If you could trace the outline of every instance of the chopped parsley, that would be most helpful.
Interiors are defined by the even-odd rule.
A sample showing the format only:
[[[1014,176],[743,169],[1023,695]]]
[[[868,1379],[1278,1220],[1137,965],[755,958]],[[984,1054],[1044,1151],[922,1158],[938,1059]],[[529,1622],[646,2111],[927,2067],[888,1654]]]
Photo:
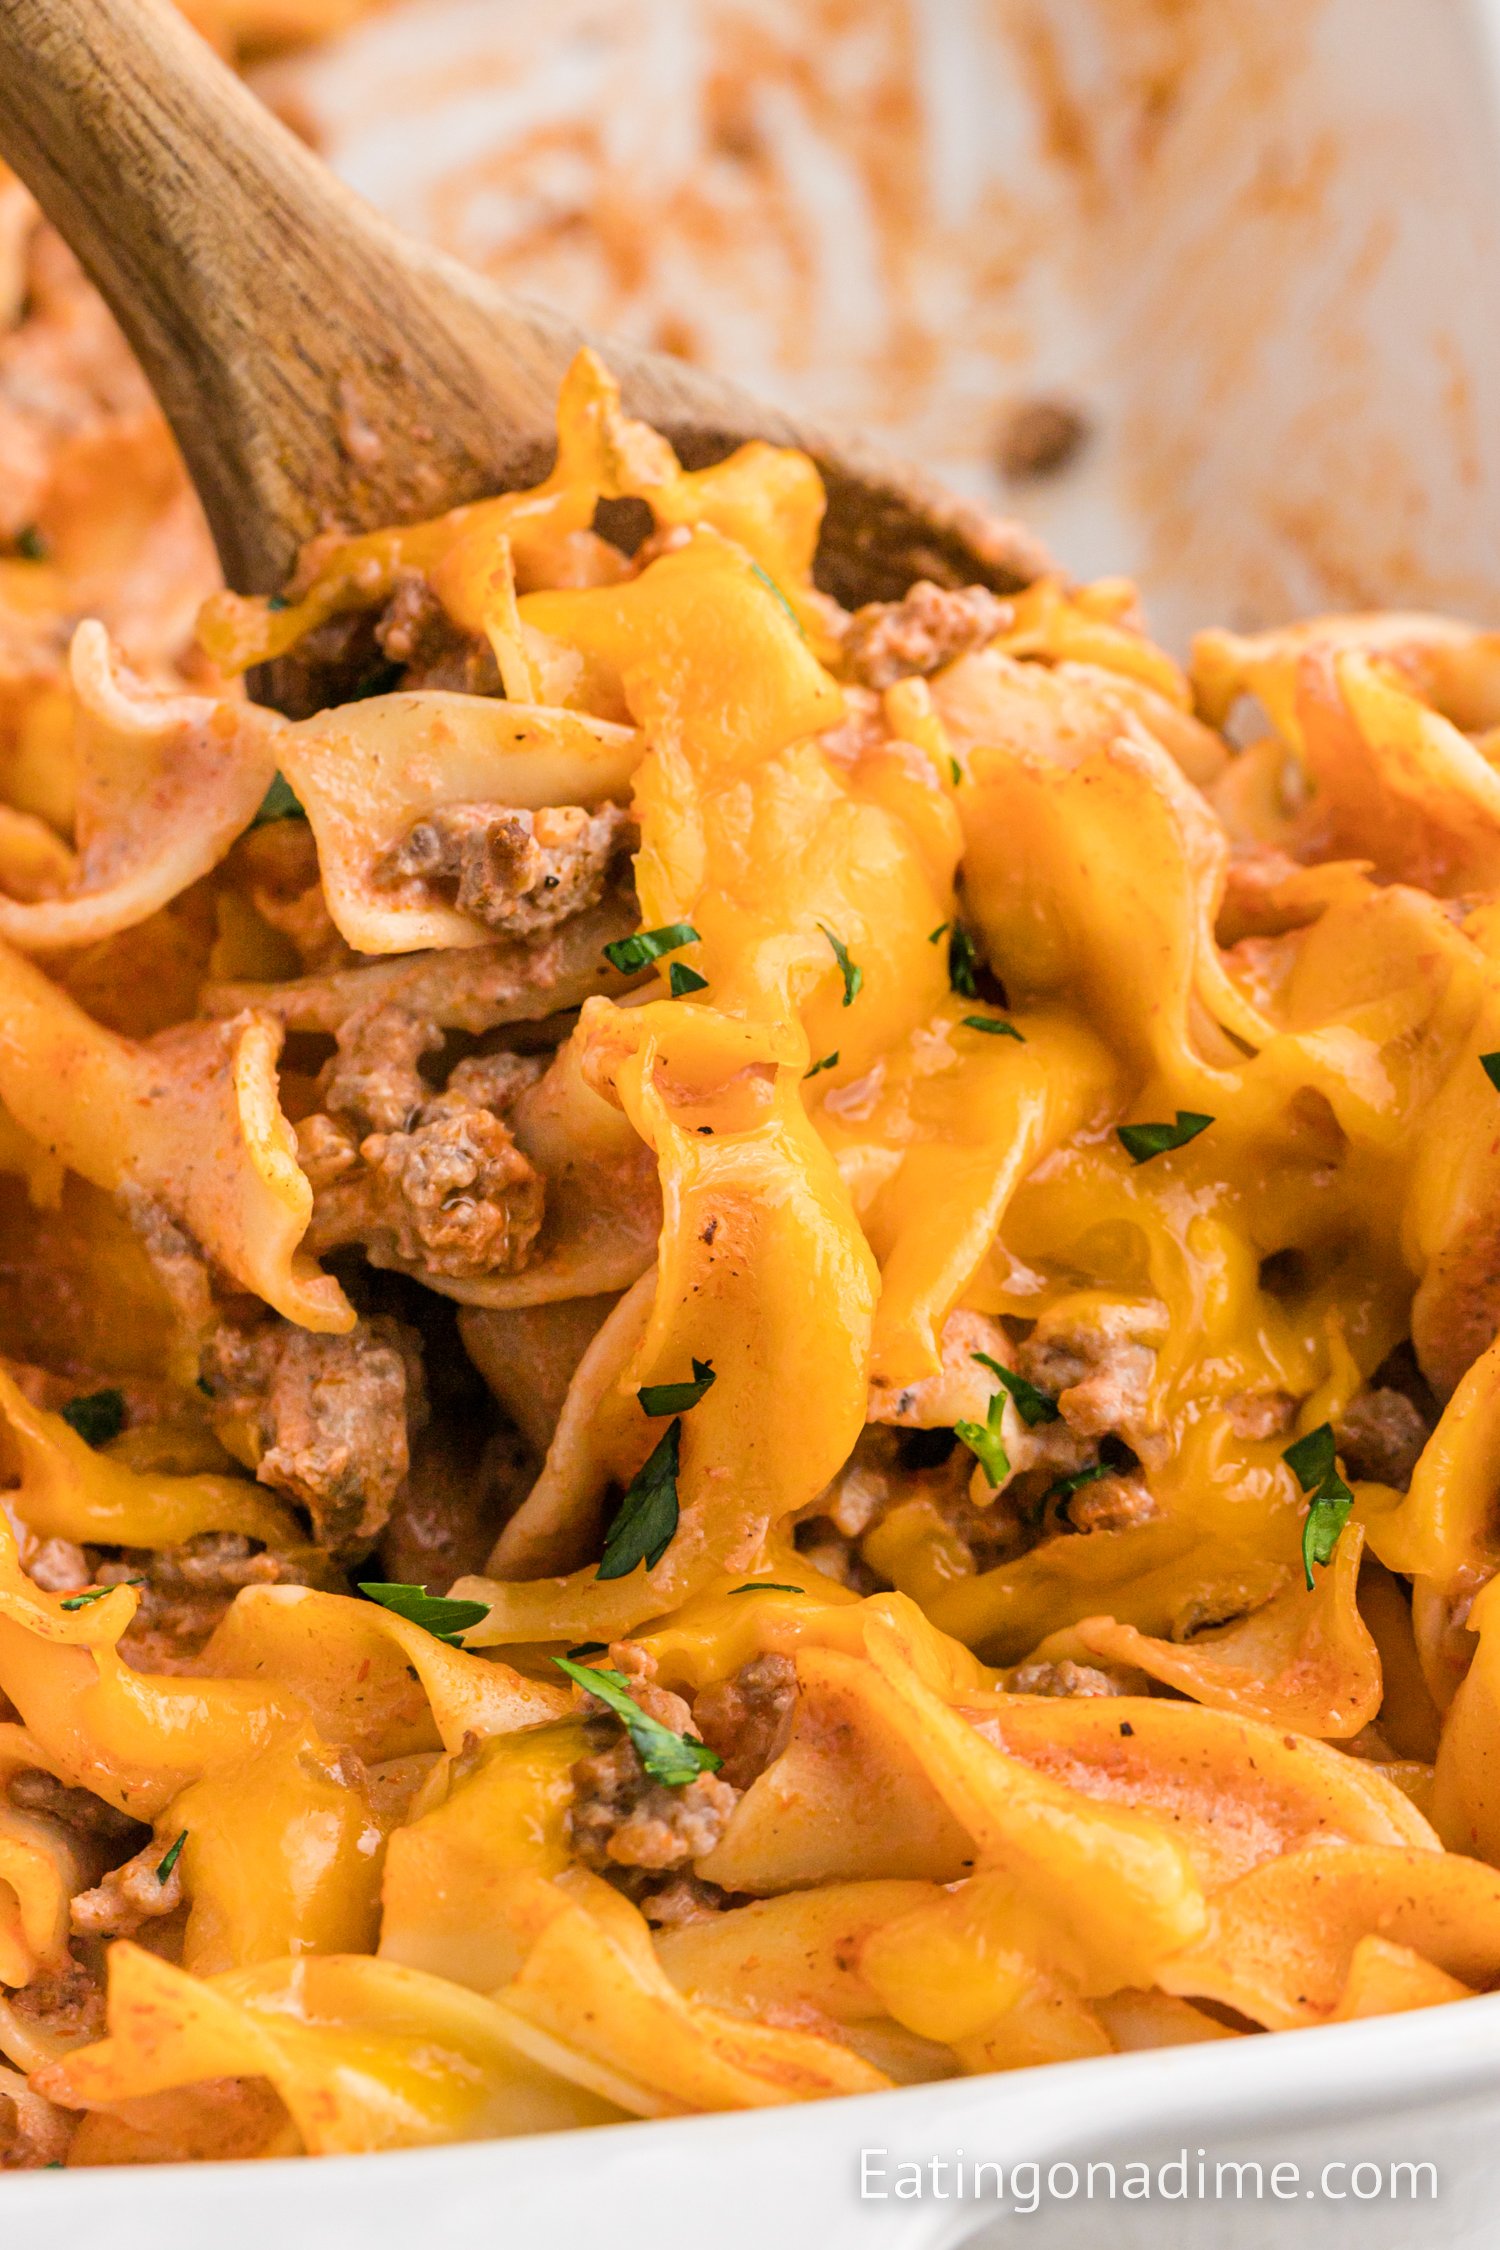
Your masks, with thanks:
[[[753,572],[774,596],[801,637],[806,640],[805,629],[788,597],[768,571],[751,556],[750,565]]]
[[[1048,1499],[1065,1499],[1081,1488],[1092,1482],[1118,1472],[1107,1462],[1100,1460],[1056,1481],[1047,1494]]]
[[[268,597],[266,605],[268,611],[274,613],[283,611],[292,606],[289,599],[284,593],[276,593]]]
[[[631,1696],[627,1678],[617,1670],[584,1666],[561,1656],[551,1659],[572,1681],[602,1701],[624,1725],[648,1777],[666,1787],[684,1787],[703,1773],[719,1771],[723,1760],[696,1737],[679,1735],[642,1711]]]
[[[839,1051],[835,1050],[816,1061],[804,1074],[804,1078],[809,1079],[837,1066],[840,1059]]]
[[[1118,1138],[1136,1165],[1141,1165],[1160,1155],[1183,1147],[1216,1122],[1210,1115],[1177,1110],[1175,1123],[1155,1122],[1126,1125],[1116,1128]]]
[[[830,944],[842,975],[844,989],[842,1006],[849,1007],[862,989],[863,983],[863,969],[852,961],[846,947],[826,925],[818,924],[819,928]]]
[[[1336,1466],[1336,1443],[1331,1424],[1325,1422],[1283,1450],[1282,1458],[1291,1469],[1303,1491],[1310,1492],[1320,1487]]]
[[[681,1416],[675,1418],[627,1489],[606,1536],[603,1556],[595,1574],[601,1581],[625,1577],[644,1561],[649,1570],[659,1563],[677,1530],[679,1515],[677,1481],[680,1457]]]
[[[441,1642],[456,1647],[461,1645],[459,1637],[464,1631],[480,1623],[489,1613],[488,1605],[466,1600],[457,1600],[429,1595],[424,1587],[405,1583],[361,1582],[357,1590],[372,1601],[430,1633]]]
[[[758,1581],[745,1584],[730,1590],[726,1598],[766,1592],[774,1592],[800,1595],[805,1592],[805,1588],[787,1583]]]
[[[1053,1398],[989,1355],[977,1352],[970,1355],[994,1375],[1010,1396],[1022,1421],[1030,1428],[1059,1420],[1059,1410]]]
[[[973,941],[961,925],[954,924],[949,945],[949,978],[951,989],[964,998],[973,999],[978,998],[977,975],[979,957]]]
[[[251,830],[286,819],[306,819],[305,811],[285,777],[278,772],[274,777],[251,823]]]
[[[700,934],[691,923],[680,922],[644,931],[606,945],[602,949],[604,957],[623,974],[637,973],[662,956],[699,940]]]
[[[157,1879],[162,1886],[167,1883],[176,1867],[189,1832],[185,1830],[180,1833],[156,1868]]]
[[[61,1417],[76,1434],[92,1447],[102,1446],[118,1436],[125,1426],[126,1410],[123,1393],[115,1387],[71,1398],[61,1409]]]
[[[684,1414],[696,1405],[716,1380],[712,1362],[692,1358],[693,1377],[691,1381],[644,1386],[638,1392],[639,1403],[647,1416],[658,1417]]]
[[[949,922],[945,921],[937,926],[928,936],[927,943],[935,945],[951,926]]]
[[[1093,1482],[1125,1473],[1139,1467],[1138,1458],[1131,1448],[1113,1433],[1108,1433],[1100,1440],[1098,1460],[1057,1480],[1042,1497],[1041,1508],[1054,1501],[1065,1504],[1075,1492]]]
[[[15,548],[19,557],[33,562],[42,562],[48,560],[48,548],[36,525],[27,525],[18,532],[15,539]]]
[[[1313,1566],[1326,1567],[1332,1560],[1352,1506],[1352,1493],[1342,1499],[1331,1493],[1320,1493],[1311,1501],[1303,1530],[1302,1551],[1306,1584],[1309,1591],[1314,1587]]]
[[[998,1390],[991,1397],[986,1419],[983,1424],[968,1420],[959,1420],[954,1425],[954,1436],[973,1453],[985,1472],[991,1486],[998,1488],[1010,1472],[1009,1459],[1000,1434],[1006,1397],[1005,1390]]]
[[[1025,1043],[1024,1036],[1015,1026],[1000,1018],[970,1015],[961,1019],[963,1026],[986,1034],[1007,1037],[1020,1043]]]
[[[964,777],[962,768],[957,757],[950,754],[949,761],[951,777],[953,786],[957,787],[961,785]]]
[[[75,1612],[105,1598],[115,1588],[111,1585],[92,1588],[62,1600],[60,1606],[63,1611]],[[147,1582],[144,1577],[133,1577],[113,1583],[140,1586]]]
[[[1331,1425],[1326,1422],[1285,1449],[1282,1458],[1292,1470],[1303,1492],[1309,1496],[1308,1512],[1303,1526],[1302,1549],[1306,1587],[1310,1592],[1314,1585],[1313,1566],[1326,1567],[1331,1561],[1353,1505],[1353,1496],[1336,1467],[1336,1442]]]
[[[1480,1064],[1493,1086],[1500,1091],[1500,1051],[1479,1056]]]
[[[608,1644],[600,1642],[586,1642],[572,1647],[566,1652],[569,1659],[578,1660],[598,1654],[607,1652]]]
[[[678,999],[707,988],[708,979],[686,964],[675,961],[669,964],[668,978],[671,998]]]

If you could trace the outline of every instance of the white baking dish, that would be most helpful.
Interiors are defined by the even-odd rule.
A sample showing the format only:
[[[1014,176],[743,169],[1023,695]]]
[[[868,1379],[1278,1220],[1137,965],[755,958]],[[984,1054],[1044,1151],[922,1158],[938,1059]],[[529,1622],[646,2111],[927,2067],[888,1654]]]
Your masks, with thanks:
[[[972,2079],[854,2100],[370,2158],[16,2176],[0,2184],[0,2242],[18,2246],[108,2244],[108,2250],[161,2250],[165,2242],[231,2250],[388,2250],[440,2242],[544,2250],[587,2243],[633,2250],[989,2250],[1023,2240],[1039,2250],[1081,2250],[1104,2242],[1153,2250],[1490,2250],[1500,2157],[1500,1994],[1419,2015]],[[904,2162],[984,2161],[1069,2167],[1113,2161],[1121,2188],[1127,2163],[1150,2164],[1154,2189],[1164,2166],[1185,2153],[1193,2188],[1201,2149],[1210,2186],[1220,2163],[1260,2161],[1264,2194],[1235,2201],[1229,2173],[1226,2199],[1102,2200],[1107,2174],[1095,2172],[1096,2199],[1069,2198],[1067,2169],[1055,2176],[1064,2198],[1015,2212],[984,2201],[861,2199],[861,2166],[872,2189]],[[1432,2164],[1437,2198],[1367,2199],[1349,2193],[1355,2165]],[[1297,2166],[1280,2177],[1281,2196],[1271,2194],[1272,2166]]]
[[[1500,614],[1500,0],[944,0],[431,0],[410,0],[327,50],[265,73],[265,87],[319,133],[345,176],[398,217],[604,325],[685,338],[752,384],[874,428],[969,488],[1022,508],[1076,572],[1135,571],[1167,638],[1211,619],[1249,625],[1312,607],[1378,602]],[[1500,1995],[1421,2015],[950,2083],[865,2100],[369,2159],[15,2177],[0,2184],[0,2245],[393,2250],[416,2242],[677,2250],[1091,2243],[1424,2250],[1492,2242],[1500,2175]],[[1254,2199],[1055,2200],[999,2217],[994,2203],[860,2199],[861,2150],[893,2180],[900,2160],[1161,2163],[1297,2164],[1296,2190]],[[1080,401],[1095,429],[1074,467],[1007,495],[994,469],[994,438],[1006,406],[1042,391]],[[1324,2164],[1435,2164],[1436,2203],[1318,2192]],[[882,155],[860,115],[905,74],[914,103]],[[794,216],[779,232],[768,216],[768,181]]]
[[[547,0],[405,0],[338,45],[270,74],[346,177],[396,219],[602,328],[693,346],[750,385],[879,434],[965,487],[1023,511],[1075,573],[1137,573],[1157,632],[1175,643],[1206,621],[1248,626],[1331,605],[1493,609],[1500,580],[1500,103],[1486,0]],[[1007,407],[1041,392],[1081,402],[1096,432],[1068,473],[1006,493],[993,468]]]

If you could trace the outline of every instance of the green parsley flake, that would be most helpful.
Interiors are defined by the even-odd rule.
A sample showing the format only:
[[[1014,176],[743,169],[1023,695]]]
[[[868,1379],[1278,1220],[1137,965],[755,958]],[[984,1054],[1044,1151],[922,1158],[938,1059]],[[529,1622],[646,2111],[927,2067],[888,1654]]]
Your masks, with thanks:
[[[680,1457],[681,1417],[673,1421],[627,1489],[606,1536],[603,1556],[596,1571],[597,1579],[610,1580],[626,1576],[643,1562],[649,1570],[659,1563],[677,1530],[679,1515],[677,1481]]]
[[[844,944],[826,925],[818,924],[819,928],[830,944],[842,975],[844,988],[843,1007],[849,1007],[862,989],[863,983],[863,969],[852,961]]]
[[[126,1410],[123,1394],[116,1387],[72,1398],[61,1408],[61,1417],[76,1434],[92,1447],[102,1446],[118,1436],[125,1426]]]
[[[950,755],[949,762],[952,783],[955,788],[962,784],[964,777],[960,762],[956,756]]]
[[[749,1583],[729,1590],[728,1598],[750,1594],[773,1592],[800,1595],[805,1592],[805,1588],[787,1583],[769,1582],[762,1581]]]
[[[431,1596],[424,1587],[405,1583],[361,1582],[357,1590],[372,1601],[430,1633],[441,1642],[454,1647],[461,1646],[460,1635],[482,1621],[489,1613],[488,1605],[470,1601]]]
[[[972,999],[978,998],[977,975],[979,958],[973,941],[961,925],[954,925],[949,946],[949,976],[951,988],[962,997]]]
[[[688,965],[675,961],[669,964],[668,978],[671,999],[680,999],[692,993],[706,989],[709,980]]]
[[[699,940],[701,935],[691,923],[681,922],[641,932],[606,945],[602,949],[605,958],[622,974],[634,974],[662,956]]]
[[[1006,1395],[1002,1389],[992,1395],[985,1424],[961,1419],[954,1424],[954,1434],[978,1459],[992,1487],[998,1488],[1010,1471],[1009,1459],[1000,1435]]]
[[[157,1878],[160,1884],[165,1885],[169,1880],[177,1864],[186,1841],[188,1832],[184,1830],[178,1836],[158,1865],[156,1871]]]
[[[602,1653],[607,1653],[608,1644],[600,1642],[586,1642],[572,1647],[566,1652],[569,1659],[578,1660]]]
[[[1210,1115],[1178,1110],[1175,1124],[1157,1122],[1126,1125],[1116,1129],[1118,1138],[1136,1165],[1143,1164],[1160,1155],[1183,1147],[1216,1122]]]
[[[1075,1492],[1091,1483],[1108,1477],[1122,1474],[1139,1467],[1138,1456],[1120,1439],[1110,1432],[1101,1439],[1098,1460],[1076,1472],[1058,1479],[1042,1497],[1039,1513],[1052,1501],[1066,1502]]]
[[[1336,1442],[1331,1424],[1326,1422],[1284,1449],[1282,1458],[1293,1472],[1303,1492],[1311,1492],[1318,1488],[1336,1467]]]
[[[961,1019],[963,1026],[990,1035],[1007,1037],[1020,1043],[1025,1043],[1024,1036],[1016,1027],[1003,1019],[970,1015]]]
[[[684,1787],[703,1773],[719,1771],[723,1760],[696,1737],[677,1734],[643,1712],[631,1697],[627,1678],[616,1670],[581,1665],[561,1656],[551,1659],[573,1682],[603,1702],[623,1724],[648,1776],[665,1787]]]
[[[285,777],[278,772],[274,777],[251,823],[251,830],[286,819],[307,819],[305,811]]]
[[[1049,1490],[1047,1498],[1066,1498],[1087,1484],[1118,1472],[1111,1464],[1101,1460],[1089,1465],[1078,1471],[1057,1480]]]
[[[1479,1056],[1480,1064],[1493,1086],[1500,1091],[1500,1051]]]
[[[759,562],[749,557],[751,570],[774,596],[801,637],[806,640],[805,630],[792,604],[780,586]]]
[[[977,1352],[970,1355],[994,1375],[1010,1396],[1022,1421],[1030,1428],[1059,1420],[1059,1410],[1053,1398],[989,1355]]]
[[[1303,1492],[1309,1495],[1309,1505],[1303,1528],[1302,1549],[1306,1587],[1310,1592],[1314,1585],[1313,1566],[1326,1567],[1331,1561],[1353,1505],[1353,1496],[1336,1467],[1336,1442],[1332,1426],[1325,1422],[1284,1450],[1282,1458],[1292,1470]]]
[[[35,525],[27,525],[16,534],[15,545],[17,554],[23,559],[34,562],[45,562],[48,558],[48,549],[40,532]]]
[[[1311,1501],[1303,1527],[1302,1550],[1306,1587],[1310,1592],[1314,1586],[1313,1566],[1326,1567],[1332,1560],[1353,1504],[1352,1493],[1341,1499],[1329,1493],[1320,1493]]]
[[[60,1601],[60,1608],[67,1612],[75,1612],[105,1598],[114,1588],[114,1584],[92,1588]],[[148,1581],[143,1577],[132,1577],[113,1583],[137,1586],[143,1585]]]
[[[946,921],[937,926],[928,936],[927,943],[936,944],[952,925]]]
[[[839,1050],[834,1050],[814,1063],[804,1074],[804,1079],[810,1079],[837,1066],[840,1059]]]
[[[657,1417],[683,1414],[697,1405],[716,1379],[712,1363],[692,1358],[693,1380],[641,1387],[638,1393],[639,1404],[648,1416]]]

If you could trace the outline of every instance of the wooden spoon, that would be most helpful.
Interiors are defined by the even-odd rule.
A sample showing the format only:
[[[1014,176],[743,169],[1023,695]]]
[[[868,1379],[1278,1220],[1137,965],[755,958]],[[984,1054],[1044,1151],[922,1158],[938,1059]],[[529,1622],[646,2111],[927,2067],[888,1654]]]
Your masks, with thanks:
[[[301,543],[319,531],[418,520],[475,497],[537,480],[551,460],[558,382],[580,342],[594,340],[622,382],[628,409],[667,434],[689,467],[703,465],[753,436],[806,449],[821,468],[830,496],[818,576],[845,603],[900,596],[916,577],[1013,589],[1048,567],[1046,555],[1026,533],[859,443],[834,437],[674,359],[585,335],[552,309],[514,296],[396,231],[343,185],[252,96],[165,0],[0,0],[0,151],[33,192],[110,304],[170,420],[203,503],[229,584],[244,592],[272,592],[288,578]]]

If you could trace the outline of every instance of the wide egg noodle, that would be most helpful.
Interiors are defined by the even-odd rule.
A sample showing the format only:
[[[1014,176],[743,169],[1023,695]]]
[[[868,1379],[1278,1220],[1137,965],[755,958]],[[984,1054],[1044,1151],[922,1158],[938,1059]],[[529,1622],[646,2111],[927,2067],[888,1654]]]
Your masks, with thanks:
[[[0,2046],[34,2122],[74,2162],[367,2151],[808,2099],[1440,2004],[1500,1983],[1495,1651],[1494,1087],[1495,637],[1441,620],[1357,618],[1199,641],[1191,684],[1143,632],[1129,587],[1045,580],[982,612],[943,591],[854,627],[811,583],[824,494],[805,456],[760,445],[689,472],[584,353],[563,388],[558,463],[543,483],[425,523],[315,542],[283,601],[213,598],[203,645],[231,673],[411,598],[505,693],[408,684],[293,722],[122,664],[88,624],[62,685],[59,567],[3,561],[32,669],[0,819],[0,1243],[36,1243],[56,1302],[0,1373],[6,1496],[0,1556]],[[347,1348],[347,1394],[314,1372],[292,1452],[320,1467],[367,1435],[358,1353],[424,1347],[432,1423],[361,1583],[411,1577],[483,1614],[357,1597],[285,1493],[224,1471],[194,1357],[150,1324],[107,1359],[132,1299],[106,1235],[64,1257],[63,1219],[99,1190],[199,1263],[205,1321],[228,1321],[243,1352]],[[355,1097],[344,1153],[483,1131],[543,1182],[544,1212],[523,1256],[457,1275],[379,1247],[325,1272],[293,1127],[327,1107],[362,1023],[421,1048],[422,1096],[372,1143]],[[446,806],[526,811],[610,803],[637,824],[634,881],[533,937],[496,934],[389,857]],[[662,1553],[600,1578],[604,1540],[673,1421],[676,1475]],[[664,1766],[551,1661],[615,1670],[677,1747]],[[1325,1561],[1288,1450],[1328,1425],[1343,1473]],[[175,998],[143,1037],[114,1028],[143,959]],[[653,531],[633,558],[594,529],[600,500],[644,502]],[[276,770],[308,815],[245,834]],[[205,1626],[180,1644],[151,1623],[203,1586]],[[1208,1120],[1144,1162],[1119,1130]],[[118,1382],[124,1435],[90,1443],[88,1406]],[[1221,730],[1250,696],[1271,732],[1243,752]],[[857,650],[884,631],[898,677],[870,686]],[[511,1072],[482,1129],[456,1090]],[[460,1365],[445,1295],[495,1410]]]

